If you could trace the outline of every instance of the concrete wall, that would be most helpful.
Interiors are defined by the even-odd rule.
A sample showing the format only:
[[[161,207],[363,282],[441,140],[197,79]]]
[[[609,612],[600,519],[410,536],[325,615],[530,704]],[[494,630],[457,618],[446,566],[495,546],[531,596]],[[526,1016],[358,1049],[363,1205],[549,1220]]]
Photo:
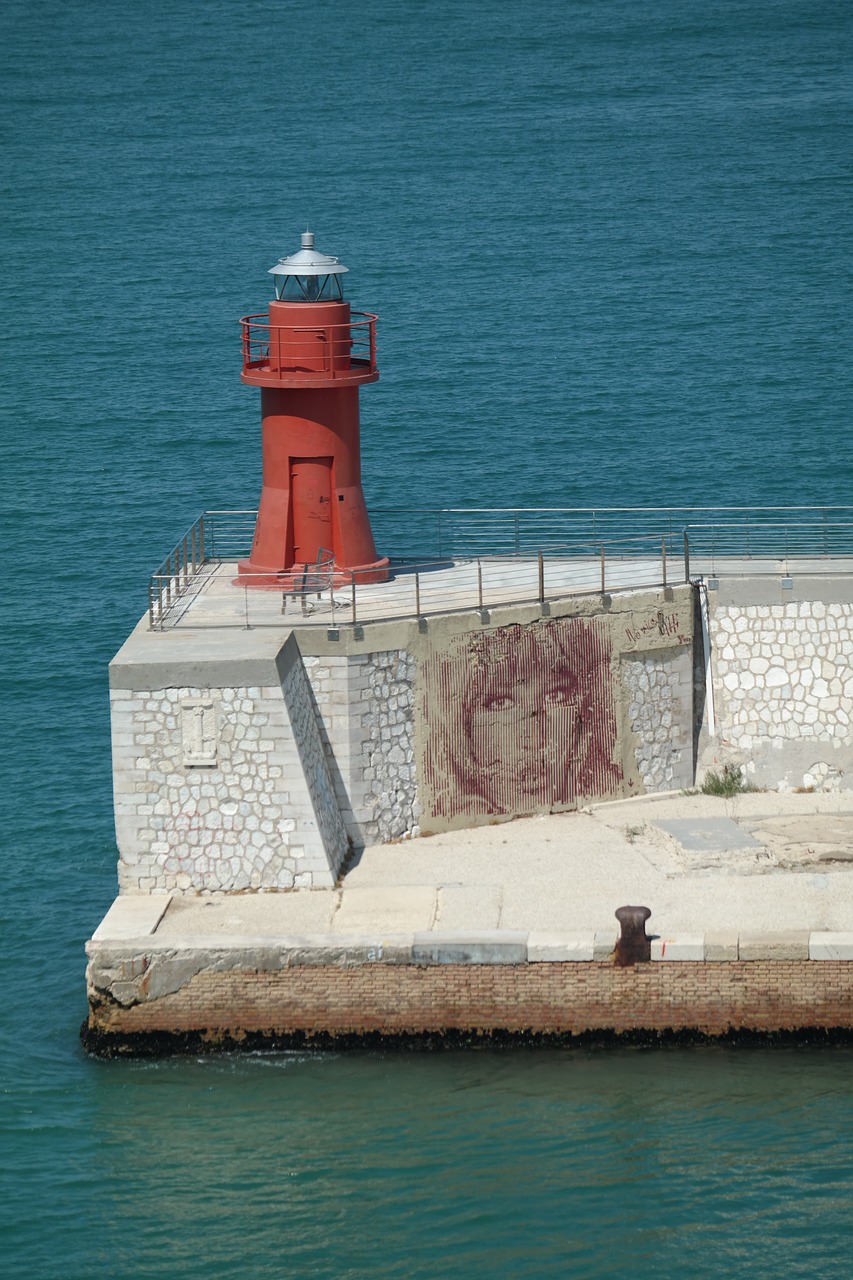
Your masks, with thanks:
[[[773,581],[723,582],[709,594],[711,656],[717,725],[716,739],[707,738],[707,718],[700,765],[707,770],[729,762],[741,765],[754,784],[775,788],[849,789],[853,786],[853,603],[849,598],[851,587],[844,579],[797,580],[796,594]]]
[[[550,617],[452,630],[431,627],[420,666],[416,704],[422,828],[434,831],[492,821],[497,817],[566,810],[593,799],[615,798],[692,783],[692,599],[687,589],[674,593],[639,592],[608,601],[574,602],[573,611]]]

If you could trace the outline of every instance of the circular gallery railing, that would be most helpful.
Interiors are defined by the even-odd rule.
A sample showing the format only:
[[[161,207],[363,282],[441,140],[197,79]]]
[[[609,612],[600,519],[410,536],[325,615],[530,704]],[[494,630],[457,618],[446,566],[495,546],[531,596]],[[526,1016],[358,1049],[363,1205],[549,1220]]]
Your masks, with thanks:
[[[375,327],[378,316],[371,313],[354,312],[350,321],[343,324],[271,325],[267,312],[241,318],[243,366],[243,380],[257,385],[275,385],[293,383],[307,386],[332,382],[348,384],[372,381],[377,378]]]

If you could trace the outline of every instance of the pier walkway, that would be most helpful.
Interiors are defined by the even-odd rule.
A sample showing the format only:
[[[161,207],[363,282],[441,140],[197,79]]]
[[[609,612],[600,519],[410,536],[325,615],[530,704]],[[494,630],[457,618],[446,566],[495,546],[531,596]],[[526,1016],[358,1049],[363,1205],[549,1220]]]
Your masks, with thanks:
[[[208,562],[189,577],[180,594],[158,606],[155,614],[157,630],[316,626],[330,628],[383,620],[433,616],[458,611],[489,610],[502,605],[551,602],[583,594],[600,595],[641,588],[674,586],[685,581],[684,562],[658,556],[589,557],[490,557],[392,565],[389,581],[378,583],[318,582],[301,592],[285,592],[274,587],[249,585],[237,579],[235,561]],[[774,582],[780,593],[797,578],[853,575],[853,558],[802,557],[794,562],[773,558],[701,557],[689,563],[690,578],[763,578]]]
[[[613,911],[624,904],[643,904],[653,911],[647,929],[659,939],[653,959],[670,943],[671,958],[701,959],[705,938],[727,938],[732,960],[747,947],[768,947],[770,958],[808,958],[809,934],[846,934],[853,958],[853,797],[850,792],[804,793],[755,792],[725,799],[693,794],[669,794],[594,806],[583,812],[542,816],[367,848],[335,889],[294,892],[119,898],[93,937],[96,944],[150,935],[149,944],[176,949],[241,949],[266,943],[320,950],[431,935],[437,940],[540,939],[540,944],[611,951],[618,931]]]

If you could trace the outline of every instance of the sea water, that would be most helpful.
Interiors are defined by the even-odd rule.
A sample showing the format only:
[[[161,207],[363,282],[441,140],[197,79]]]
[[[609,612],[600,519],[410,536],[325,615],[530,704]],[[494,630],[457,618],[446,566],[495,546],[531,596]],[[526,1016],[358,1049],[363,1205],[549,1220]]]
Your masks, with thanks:
[[[849,1275],[853,1055],[846,1049],[558,1050],[399,1055],[299,1054],[107,1064],[86,1059],[76,1038],[85,1010],[83,945],[115,893],[106,663],[145,607],[146,576],[202,509],[254,506],[260,481],[258,393],[240,386],[237,317],[266,307],[269,268],[310,225],[322,250],[342,257],[354,306],[379,312],[380,383],[362,390],[364,487],[379,533],[385,507],[841,504],[850,501],[850,9],[845,0],[595,0],[276,3],[272,0],[6,1],[2,11],[4,584],[1,983],[3,992],[0,1265],[5,1276],[74,1280],[92,1277]]]

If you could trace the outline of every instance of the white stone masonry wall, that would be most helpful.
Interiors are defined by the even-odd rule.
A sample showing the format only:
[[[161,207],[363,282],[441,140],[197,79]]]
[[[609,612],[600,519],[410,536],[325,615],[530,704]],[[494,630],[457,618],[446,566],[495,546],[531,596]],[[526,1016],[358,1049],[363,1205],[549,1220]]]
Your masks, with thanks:
[[[419,813],[414,738],[414,698],[415,660],[403,649],[344,657],[304,657],[304,663],[316,701],[327,759],[339,808],[350,839],[358,846],[416,834]]]
[[[111,691],[116,828],[120,853],[119,880],[125,892],[272,890],[332,884],[351,843],[378,842],[415,833],[418,813],[413,718],[414,660],[404,651],[301,660],[296,643],[280,685],[210,689],[183,687],[141,692]]]
[[[622,677],[628,704],[628,721],[635,738],[634,755],[639,778],[646,793],[692,785],[692,704],[693,684],[691,652],[686,650],[657,652],[622,659]]]
[[[344,862],[348,849],[348,838],[342,819],[326,759],[323,740],[317,720],[313,693],[302,661],[294,661],[281,683],[289,719],[290,738],[296,749],[319,832],[322,848],[328,861],[330,871],[336,876]]]
[[[718,606],[711,617],[712,668],[720,739],[746,761],[770,748],[783,753],[776,769],[778,785],[817,786],[850,785],[851,777],[844,784],[844,757],[853,737],[853,604],[806,601],[780,605]]]
[[[120,853],[119,880],[122,891],[159,892],[163,891],[277,889],[331,884],[347,843],[342,823],[325,814],[321,831],[313,803],[323,794],[316,759],[313,763],[313,797],[291,727],[291,714],[303,720],[314,712],[311,703],[290,690],[291,711],[286,707],[281,686],[211,689],[185,687],[142,692],[111,691],[116,827]],[[203,764],[186,763],[200,757],[210,762]]]
[[[420,812],[417,793],[417,772],[414,741],[414,693],[415,661],[406,651],[388,651],[367,655],[361,662],[360,678],[363,682],[360,709],[364,766],[363,773],[365,818],[363,826],[373,840],[384,841],[418,833],[417,823]]]

